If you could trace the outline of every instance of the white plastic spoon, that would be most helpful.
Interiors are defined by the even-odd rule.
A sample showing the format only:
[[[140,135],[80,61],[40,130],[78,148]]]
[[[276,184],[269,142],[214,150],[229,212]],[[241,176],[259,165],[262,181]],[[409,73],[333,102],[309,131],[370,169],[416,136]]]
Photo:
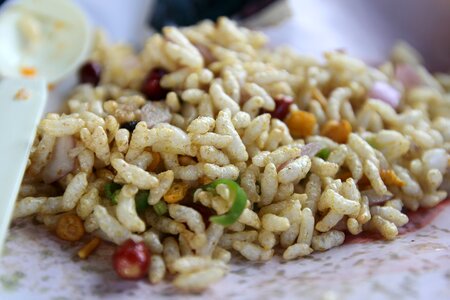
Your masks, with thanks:
[[[69,0],[20,0],[5,8],[0,13],[0,74],[4,77],[0,82],[0,127],[3,131],[0,143],[1,152],[0,161],[0,255],[8,230],[9,224],[20,185],[28,160],[29,153],[36,133],[36,128],[43,112],[47,98],[47,83],[55,82],[71,72],[85,59],[89,52],[91,43],[91,30],[86,18],[82,11]]]
[[[20,185],[26,166],[38,123],[46,103],[47,95],[47,86],[44,80],[40,79],[3,79],[0,83],[0,98],[1,102],[0,107],[0,128],[2,128],[2,137],[0,143],[1,147],[0,168],[0,249],[2,248],[7,232],[15,202]]]
[[[19,0],[4,8],[0,15],[0,74],[6,77],[20,77],[34,75],[34,77],[42,77],[49,83],[55,82],[76,69],[89,53],[91,45],[91,28],[84,13],[70,0]]]

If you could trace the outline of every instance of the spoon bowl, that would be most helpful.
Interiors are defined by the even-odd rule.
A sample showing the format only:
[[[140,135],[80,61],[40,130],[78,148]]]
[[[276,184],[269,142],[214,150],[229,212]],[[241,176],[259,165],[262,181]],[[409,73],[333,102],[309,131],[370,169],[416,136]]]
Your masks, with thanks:
[[[0,66],[0,74],[6,77],[38,77],[43,78],[48,82],[55,82],[74,70],[87,56],[91,47],[91,29],[84,13],[74,4],[68,0],[19,0],[6,7],[0,16]]]
[[[90,27],[83,12],[69,0],[20,0],[1,10],[0,19],[0,74],[4,77],[0,82],[0,107],[2,114],[0,121],[0,126],[3,130],[1,145],[2,150],[0,174],[0,181],[2,185],[0,192],[0,254],[3,247],[18,191],[26,167],[38,124],[44,109],[47,99],[47,83],[57,81],[73,71],[86,57],[90,51],[91,41],[91,34]]]

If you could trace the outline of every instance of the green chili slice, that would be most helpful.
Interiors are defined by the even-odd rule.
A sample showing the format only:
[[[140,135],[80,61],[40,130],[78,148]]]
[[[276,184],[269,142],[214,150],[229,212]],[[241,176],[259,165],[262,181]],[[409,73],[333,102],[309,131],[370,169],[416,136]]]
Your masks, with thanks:
[[[114,191],[113,195],[111,199],[112,204],[116,205],[117,203],[118,205],[118,201],[117,199],[119,194],[121,190],[120,189],[115,191]]]
[[[148,200],[149,195],[149,191],[145,190],[141,190],[136,194],[135,199],[136,211],[139,213],[144,211],[145,209],[149,207]]]
[[[331,152],[332,151],[328,148],[324,148],[320,150],[316,155],[316,157],[322,158],[323,160],[327,160]]]
[[[117,204],[117,197],[122,187],[122,185],[112,182],[110,182],[105,184],[104,189],[105,196],[112,201],[113,204]]]
[[[247,196],[243,189],[239,186],[236,182],[229,179],[218,179],[203,187],[204,190],[210,191],[214,191],[218,184],[224,184],[228,187],[230,191],[230,195],[233,199],[232,205],[229,211],[223,215],[219,215],[210,217],[211,222],[225,226],[228,226],[236,222],[242,213],[246,206],[247,200]]]
[[[160,216],[161,216],[167,213],[168,210],[167,205],[165,201],[160,201],[154,205],[153,208],[156,214]]]

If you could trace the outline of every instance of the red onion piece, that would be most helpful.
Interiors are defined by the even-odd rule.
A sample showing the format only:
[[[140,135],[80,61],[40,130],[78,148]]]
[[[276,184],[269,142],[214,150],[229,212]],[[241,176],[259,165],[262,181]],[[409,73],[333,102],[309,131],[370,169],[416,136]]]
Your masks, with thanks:
[[[70,157],[69,154],[70,150],[75,147],[75,141],[72,136],[65,136],[57,138],[51,156],[50,160],[47,164],[42,172],[42,177],[45,183],[49,184],[58,180],[63,177],[69,173],[74,169],[75,165],[75,159]]]
[[[367,197],[369,201],[369,206],[371,206],[381,204],[389,200],[394,196],[390,195],[379,195],[372,189],[368,189],[370,190],[365,190],[361,192],[361,195],[366,196],[368,196]]]
[[[302,147],[301,150],[301,155],[305,155],[311,157],[315,156],[322,148],[324,148],[320,143],[312,142],[314,143],[309,143]]]
[[[423,83],[421,78],[418,73],[414,68],[414,67],[408,64],[400,64],[396,66],[395,71],[395,78],[401,83],[402,83],[405,88],[412,88],[420,85]]]
[[[397,108],[400,102],[401,95],[400,92],[391,85],[389,83],[381,81],[376,81],[373,85],[369,91],[368,97],[372,98],[377,99],[384,102],[388,104],[394,108]]]
[[[301,150],[301,155],[303,156],[305,155],[310,157],[310,158],[316,155],[323,147],[320,143],[314,142],[312,143],[310,143],[303,146],[298,146]],[[277,167],[277,172],[278,172],[288,165],[290,163],[296,159],[291,159],[281,164]]]
[[[284,95],[274,98],[275,104],[275,109],[272,111],[262,110],[261,113],[268,113],[273,117],[271,118],[276,118],[282,120],[288,115],[290,106],[293,102],[293,98],[290,96],[285,96]]]
[[[293,159],[289,159],[289,160],[281,164],[277,167],[277,172],[278,172],[284,168],[290,163],[295,160]]]
[[[148,128],[151,128],[160,123],[169,123],[171,119],[171,114],[167,105],[163,102],[150,102],[146,104],[141,108],[141,120],[147,123]]]
[[[196,44],[195,46],[202,56],[204,60],[206,65],[207,65],[217,60],[215,58],[214,56],[207,46],[200,44]]]

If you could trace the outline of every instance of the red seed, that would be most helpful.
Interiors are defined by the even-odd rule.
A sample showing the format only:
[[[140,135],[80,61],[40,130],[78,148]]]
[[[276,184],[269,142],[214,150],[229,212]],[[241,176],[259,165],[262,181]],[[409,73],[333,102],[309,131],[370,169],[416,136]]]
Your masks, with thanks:
[[[101,75],[101,66],[97,63],[92,61],[88,61],[80,68],[78,74],[79,82],[82,83],[87,83],[96,86],[99,84]]]
[[[165,99],[166,96],[169,91],[160,86],[160,82],[161,78],[168,72],[161,68],[153,68],[144,80],[141,87],[141,92],[145,95],[148,100],[152,100],[154,101],[161,100]]]
[[[129,239],[117,248],[113,256],[113,265],[114,269],[119,276],[125,279],[138,279],[144,277],[148,273],[150,257],[150,252],[146,245],[142,242],[137,243],[130,239]]]
[[[289,96],[280,96],[274,99],[275,103],[275,108],[273,111],[269,111],[263,110],[262,113],[268,113],[273,117],[271,118],[276,118],[282,120],[286,117],[289,112],[289,107],[292,103],[293,102],[293,98]]]

